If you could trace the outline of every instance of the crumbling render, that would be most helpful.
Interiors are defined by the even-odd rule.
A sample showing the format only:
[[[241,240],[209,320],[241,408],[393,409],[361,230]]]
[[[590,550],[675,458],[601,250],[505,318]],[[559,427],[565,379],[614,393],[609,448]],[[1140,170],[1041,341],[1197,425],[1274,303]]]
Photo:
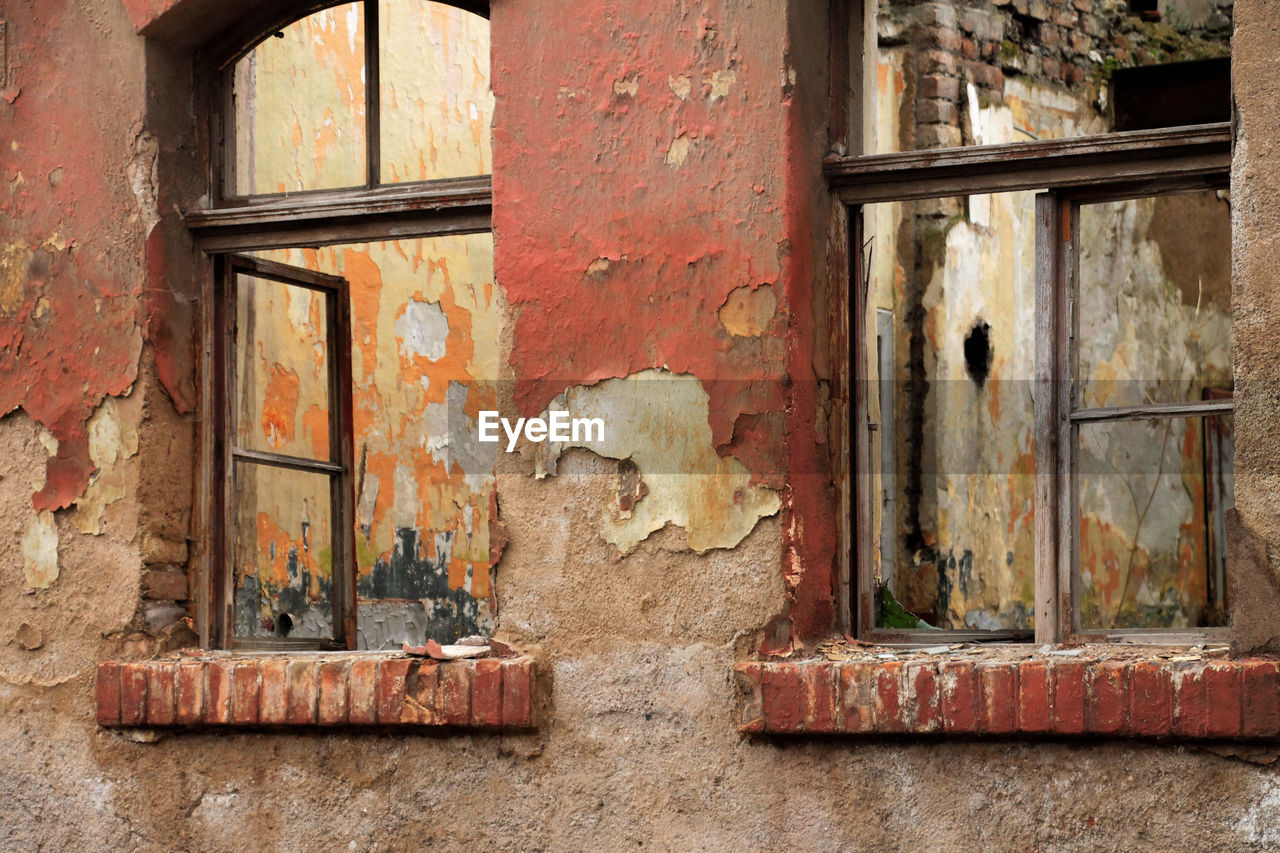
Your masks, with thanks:
[[[622,379],[610,379],[591,386],[574,386],[558,397],[547,410],[566,409],[571,418],[600,418],[605,424],[604,440],[533,444],[538,477],[554,475],[560,454],[572,447],[584,447],[602,456],[623,461],[620,498],[614,506],[601,509],[600,535],[626,555],[642,541],[669,523],[685,528],[688,546],[699,554],[714,548],[733,548],[749,534],[759,519],[775,514],[782,507],[778,491],[750,484],[750,471],[735,458],[716,455],[708,422],[708,395],[696,377],[651,368]]]

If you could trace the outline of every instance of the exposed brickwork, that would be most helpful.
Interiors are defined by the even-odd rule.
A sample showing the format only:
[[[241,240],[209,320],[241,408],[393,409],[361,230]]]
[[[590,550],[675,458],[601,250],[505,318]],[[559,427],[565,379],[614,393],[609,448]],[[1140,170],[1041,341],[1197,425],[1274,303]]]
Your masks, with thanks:
[[[903,150],[975,144],[962,118],[967,102],[965,87],[971,82],[984,99],[1003,101],[1006,77],[1017,77],[1071,92],[1086,102],[1100,102],[1102,86],[1114,68],[1227,55],[1232,13],[1232,0],[1213,0],[1203,8],[1203,20],[1144,21],[1129,12],[1127,3],[1113,0],[979,0],[962,7],[926,1],[881,3],[876,21],[882,46],[909,44],[914,50],[914,120],[899,143]]]
[[[1022,735],[1084,735],[1192,739],[1280,739],[1280,662],[1266,660],[1187,662],[1058,659],[1009,662],[975,662],[971,660],[864,662],[750,662],[735,666],[745,697],[741,730],[750,733]],[[110,706],[98,711],[110,717]]]
[[[283,658],[230,658],[99,663],[95,693],[97,722],[105,727],[337,725],[448,726],[489,729],[527,729],[533,727],[534,663],[527,657],[442,662],[392,657]],[[835,690],[827,689],[828,714],[814,719],[814,730],[834,725]]]

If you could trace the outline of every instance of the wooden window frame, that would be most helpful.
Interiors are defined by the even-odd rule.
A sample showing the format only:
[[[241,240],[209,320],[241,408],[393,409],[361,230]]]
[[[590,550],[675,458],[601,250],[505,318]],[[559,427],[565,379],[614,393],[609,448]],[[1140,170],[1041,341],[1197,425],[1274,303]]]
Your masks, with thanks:
[[[209,187],[212,209],[269,204],[275,200],[342,195],[385,187],[413,192],[413,186],[432,186],[443,181],[401,182],[391,185],[383,184],[381,174],[381,105],[379,0],[301,0],[281,9],[268,9],[243,21],[236,27],[216,40],[217,49],[203,51],[198,65],[208,74],[203,86],[208,92]],[[365,109],[365,182],[350,187],[303,190],[281,193],[241,194],[236,191],[235,157],[236,134],[233,78],[237,62],[273,34],[306,17],[321,11],[355,2],[361,6],[364,31]],[[487,19],[489,15],[489,0],[432,0]],[[464,184],[477,182],[472,178],[456,179]]]
[[[347,281],[342,278],[244,255],[225,255],[217,257],[219,292],[215,294],[213,315],[214,411],[219,419],[212,448],[222,487],[214,490],[216,529],[213,546],[215,569],[213,586],[215,630],[223,649],[333,649],[350,647],[355,630],[354,450],[352,420],[350,295]],[[333,615],[332,640],[285,637],[241,638],[234,634],[234,574],[230,560],[234,549],[235,466],[237,462],[321,474],[331,478],[330,494],[331,600]],[[326,295],[326,346],[328,353],[329,461],[323,461],[239,447],[237,443],[235,365],[238,276],[246,276],[311,290]]]
[[[866,327],[868,301],[861,208],[866,204],[1030,190],[1039,191],[1036,196],[1035,533],[1035,643],[1060,643],[1092,641],[1182,645],[1224,638],[1227,629],[1140,629],[1081,632],[1073,603],[1074,551],[1074,459],[1070,442],[1080,421],[1093,417],[1142,417],[1124,410],[1093,415],[1070,412],[1070,396],[1060,392],[1073,386],[1069,299],[1075,280],[1073,235],[1079,204],[1228,187],[1232,145],[1232,126],[1223,123],[1190,127],[1134,131],[1068,139],[828,158],[824,172],[849,221],[849,307],[846,334],[851,416],[844,432],[853,475],[842,479],[847,496],[842,540],[847,542],[851,625],[861,639],[882,643],[917,644],[1014,639],[1016,632],[888,629],[875,627],[873,563],[875,542],[871,535],[871,456]],[[1163,407],[1164,413],[1193,415],[1228,410],[1230,403],[1207,401]]]
[[[273,4],[221,36],[198,56],[197,109],[204,118],[208,193],[203,206],[183,212],[185,223],[211,272],[203,277],[200,307],[200,417],[197,428],[200,451],[193,510],[200,558],[196,559],[197,623],[201,647],[284,651],[321,650],[327,646],[357,647],[353,491],[335,517],[351,521],[341,547],[350,552],[350,590],[334,601],[336,642],[329,644],[285,638],[234,639],[230,556],[231,441],[229,399],[233,323],[227,305],[230,271],[251,265],[270,270],[271,262],[239,255],[246,252],[485,233],[492,231],[492,175],[380,185],[376,150],[366,151],[366,179],[363,186],[247,196],[228,196],[224,191],[236,178],[227,169],[226,132],[234,138],[229,78],[234,62],[271,34],[317,11],[343,4],[343,0],[304,0],[281,7]],[[350,431],[351,365],[348,344],[331,401],[346,400],[345,430]],[[375,0],[365,0],[366,16],[366,59],[377,51]],[[489,19],[488,0],[435,0]],[[369,75],[366,108],[373,116],[380,107],[373,75]],[[348,439],[343,477],[351,478],[353,445]],[[337,332],[349,342],[350,330]],[[294,277],[300,270],[283,266]]]

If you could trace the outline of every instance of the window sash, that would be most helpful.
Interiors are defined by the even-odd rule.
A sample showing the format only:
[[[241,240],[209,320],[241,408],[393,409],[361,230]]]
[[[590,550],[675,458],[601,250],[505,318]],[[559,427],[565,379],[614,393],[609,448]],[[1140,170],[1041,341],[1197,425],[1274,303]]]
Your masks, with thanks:
[[[1102,641],[1183,644],[1222,638],[1227,629],[1080,631],[1074,599],[1075,513],[1074,439],[1080,423],[1143,416],[1125,409],[1072,412],[1071,296],[1077,271],[1075,236],[1080,203],[1125,199],[1228,185],[1231,155],[1231,125],[1211,125],[1109,134],[1101,136],[827,159],[826,172],[834,193],[847,208],[850,219],[848,255],[850,260],[848,329],[849,363],[844,387],[853,389],[847,429],[854,475],[844,480],[852,503],[843,523],[851,527],[841,538],[849,543],[853,626],[860,637],[875,642],[917,644],[1028,639],[1014,631],[895,630],[876,627],[874,561],[875,537],[871,536],[871,451],[868,394],[866,321],[868,302],[862,210],[864,204],[1025,190],[1043,190],[1036,195],[1035,508],[1035,642]],[[1138,408],[1169,417],[1229,412],[1230,402],[1206,401]]]
[[[1066,229],[1061,221],[1036,239],[1054,240],[1057,270],[1043,281],[1037,275],[1037,287],[1052,287],[1059,292],[1045,297],[1046,309],[1055,313],[1057,341],[1052,358],[1055,362],[1057,472],[1067,472],[1058,479],[1053,519],[1057,537],[1056,606],[1057,626],[1054,642],[1119,642],[1184,645],[1196,642],[1225,641],[1230,637],[1228,627],[1185,628],[1082,628],[1079,601],[1083,586],[1079,569],[1080,480],[1077,475],[1080,432],[1083,425],[1180,418],[1197,419],[1234,412],[1232,398],[1108,407],[1083,407],[1075,403],[1079,399],[1078,320],[1074,309],[1080,295],[1079,257],[1080,209],[1082,204],[1155,197],[1177,191],[1143,192],[1122,188],[1109,192],[1088,191],[1045,193],[1045,204],[1053,206],[1060,217],[1068,217]],[[1228,176],[1221,174],[1206,174],[1207,188],[1226,188]]]
[[[283,10],[268,7],[264,12],[249,17],[233,32],[223,37],[215,48],[202,52],[198,66],[213,69],[205,80],[209,95],[208,124],[210,133],[209,182],[213,209],[243,205],[257,199],[287,196],[294,199],[353,193],[382,187],[381,150],[380,37],[377,0],[361,0],[364,34],[365,86],[365,182],[352,187],[305,190],[284,194],[243,194],[236,191],[236,132],[233,78],[237,61],[272,34],[316,12],[347,3],[351,0],[296,0]],[[484,18],[489,19],[489,0],[434,0]],[[450,183],[451,178],[431,181],[397,183],[394,187],[430,195],[434,186]]]
[[[213,469],[219,479],[214,489],[211,575],[214,597],[210,635],[222,649],[341,649],[353,647],[355,632],[354,454],[352,421],[350,296],[345,279],[262,259],[240,255],[218,255],[216,276],[219,286],[214,296],[212,347],[213,407]],[[330,478],[331,603],[333,612],[333,635],[331,639],[249,638],[235,637],[234,584],[235,508],[237,504],[235,469],[236,464],[286,468],[325,475]],[[243,275],[322,292],[326,302],[326,339],[328,352],[329,460],[317,460],[243,448],[237,445],[235,365],[237,277]]]

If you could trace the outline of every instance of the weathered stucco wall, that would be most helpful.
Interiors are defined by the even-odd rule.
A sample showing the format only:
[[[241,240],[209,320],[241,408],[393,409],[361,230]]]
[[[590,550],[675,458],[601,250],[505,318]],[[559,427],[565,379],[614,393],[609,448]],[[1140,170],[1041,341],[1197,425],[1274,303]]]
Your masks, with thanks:
[[[805,483],[780,485],[786,440],[805,445],[798,423],[820,421],[803,381],[792,382],[801,414],[783,414],[780,379],[821,377],[813,341],[786,346],[786,331],[817,333],[809,304],[821,241],[822,76],[825,17],[806,3],[710,2],[671,9],[633,0],[591,4],[495,2],[495,268],[518,323],[505,341],[516,380],[556,380],[519,396],[527,415],[567,388],[664,368],[705,386],[707,449],[725,448],[790,510],[754,522],[735,545],[694,553],[693,526],[676,521],[639,538],[626,556],[602,535],[632,475],[615,461],[576,447],[558,457],[555,475],[540,479],[534,452],[497,455],[497,489],[511,541],[496,571],[499,635],[537,654],[542,681],[538,732],[524,735],[418,735],[335,732],[186,733],[143,744],[93,725],[92,664],[107,655],[145,657],[154,650],[138,600],[142,566],[184,564],[185,547],[147,531],[186,530],[191,472],[190,421],[156,379],[140,294],[147,229],[128,177],[138,128],[155,122],[162,156],[176,156],[170,127],[190,126],[188,104],[145,118],[143,46],[118,0],[5,4],[14,85],[1,105],[5,244],[39,248],[57,232],[67,258],[92,257],[86,272],[13,277],[24,307],[0,329],[41,344],[3,349],[9,393],[25,410],[0,419],[0,508],[9,520],[0,549],[0,847],[187,849],[485,847],[505,849],[848,849],[852,848],[1265,849],[1280,845],[1280,780],[1275,770],[1186,748],[1123,743],[752,741],[737,734],[732,669],[803,587],[783,567],[823,573],[792,556],[797,522],[834,527]],[[1255,383],[1238,416],[1237,495],[1246,523],[1271,542],[1280,541],[1271,438],[1277,313],[1268,277],[1276,265],[1279,170],[1268,156],[1280,129],[1268,72],[1280,3],[1240,0],[1235,58],[1242,123],[1234,197],[1238,381]],[[84,507],[54,513],[59,575],[37,590],[21,553],[49,456],[40,401],[51,383],[76,399],[66,405],[102,472],[120,466],[119,498],[103,509],[100,536],[76,528]],[[37,334],[40,297],[57,328]],[[791,477],[822,479],[809,466]]]

